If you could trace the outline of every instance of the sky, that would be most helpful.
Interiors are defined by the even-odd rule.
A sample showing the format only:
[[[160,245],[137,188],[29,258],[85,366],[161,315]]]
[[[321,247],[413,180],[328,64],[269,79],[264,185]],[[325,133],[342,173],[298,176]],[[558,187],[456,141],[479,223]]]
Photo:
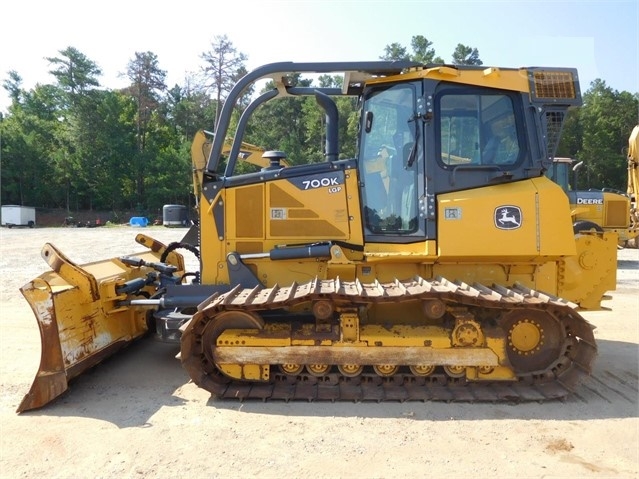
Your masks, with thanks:
[[[8,77],[8,72],[14,70],[23,78],[22,88],[29,90],[37,84],[55,83],[47,57],[60,57],[59,52],[72,46],[98,65],[103,74],[99,79],[102,87],[112,89],[127,86],[123,73],[136,52],[152,52],[157,56],[159,67],[167,73],[167,86],[184,85],[187,77],[200,71],[203,65],[202,53],[210,50],[216,37],[226,35],[238,51],[248,56],[246,66],[250,70],[266,63],[285,61],[378,61],[387,45],[398,43],[410,50],[411,37],[421,35],[431,41],[437,55],[449,62],[458,43],[476,48],[485,66],[510,67],[540,66],[578,68],[582,93],[586,91],[594,79],[601,79],[614,90],[639,93],[639,0],[524,1],[492,0],[479,1],[439,0],[182,0],[178,3],[141,0],[113,0],[95,3],[73,0],[5,0],[0,7],[0,86]],[[4,88],[0,88],[0,112],[6,112],[10,102]]]

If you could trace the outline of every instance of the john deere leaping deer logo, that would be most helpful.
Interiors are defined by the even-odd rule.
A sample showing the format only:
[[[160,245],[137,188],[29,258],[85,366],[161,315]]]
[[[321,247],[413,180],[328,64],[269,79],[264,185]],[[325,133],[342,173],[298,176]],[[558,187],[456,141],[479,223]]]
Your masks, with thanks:
[[[510,230],[520,228],[522,223],[522,213],[519,207],[511,205],[498,206],[495,210],[494,217],[495,226],[499,229]]]

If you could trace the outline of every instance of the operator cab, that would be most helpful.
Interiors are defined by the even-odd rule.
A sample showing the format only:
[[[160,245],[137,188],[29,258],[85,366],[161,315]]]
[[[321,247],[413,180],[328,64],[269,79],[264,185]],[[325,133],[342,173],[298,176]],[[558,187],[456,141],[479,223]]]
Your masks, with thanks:
[[[530,132],[532,121],[526,117],[525,103],[529,100],[518,92],[424,79],[399,83],[374,85],[364,91],[359,153],[365,233],[367,241],[405,243],[434,239],[436,235],[436,196],[443,193],[520,180],[541,175],[542,167],[539,160],[543,155],[537,145],[529,143]]]

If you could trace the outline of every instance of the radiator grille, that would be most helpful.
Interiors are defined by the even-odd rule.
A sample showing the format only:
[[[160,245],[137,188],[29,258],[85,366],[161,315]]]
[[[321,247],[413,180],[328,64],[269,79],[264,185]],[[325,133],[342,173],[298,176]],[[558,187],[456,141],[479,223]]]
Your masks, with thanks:
[[[606,202],[606,207],[605,226],[610,227],[626,227],[629,220],[629,211],[627,207],[628,203],[626,201],[616,200],[613,200]]]
[[[540,99],[576,99],[576,94],[575,85],[573,76],[571,72],[559,72],[537,71],[534,74],[534,84],[536,97]]]

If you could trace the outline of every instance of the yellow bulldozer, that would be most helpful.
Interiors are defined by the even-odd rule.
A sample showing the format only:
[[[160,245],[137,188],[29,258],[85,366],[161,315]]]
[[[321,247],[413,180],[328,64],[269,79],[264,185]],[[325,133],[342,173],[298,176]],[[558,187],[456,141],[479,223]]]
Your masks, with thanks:
[[[616,283],[616,234],[592,231],[574,234],[569,203],[563,189],[543,174],[551,167],[565,114],[582,103],[577,71],[571,68],[491,68],[378,61],[374,62],[270,63],[251,71],[237,82],[223,106],[215,134],[199,131],[191,145],[199,222],[180,242],[165,245],[144,234],[136,236],[142,252],[79,266],[50,243],[41,252],[51,269],[20,289],[36,315],[42,339],[42,358],[36,378],[17,411],[42,407],[68,389],[70,380],[147,333],[180,345],[179,359],[192,381],[217,397],[238,400],[352,400],[537,401],[562,398],[574,391],[591,369],[597,350],[592,327],[578,311],[597,308]],[[265,166],[249,172],[239,166],[246,124],[257,107],[269,101],[290,97],[314,96],[326,117],[325,158],[321,162],[285,161],[285,151],[264,151]],[[344,95],[358,98],[359,125],[356,158],[341,155],[336,99]],[[274,87],[255,98],[239,119],[230,150],[225,146],[235,105],[247,87],[268,79]],[[342,88],[301,87],[290,79],[311,74],[344,74]],[[199,271],[186,272],[181,247],[199,258]]]
[[[575,190],[572,185],[577,185],[579,169],[583,166],[583,162],[570,158],[554,158],[553,165],[545,174],[551,178],[561,186],[569,197],[574,232],[577,233],[590,230],[615,232],[618,236],[618,242],[621,247],[639,247],[636,242],[639,235],[639,213],[636,195],[639,178],[639,125],[634,127],[628,141],[627,162],[627,187],[626,192],[615,190],[610,188],[582,190]]]

